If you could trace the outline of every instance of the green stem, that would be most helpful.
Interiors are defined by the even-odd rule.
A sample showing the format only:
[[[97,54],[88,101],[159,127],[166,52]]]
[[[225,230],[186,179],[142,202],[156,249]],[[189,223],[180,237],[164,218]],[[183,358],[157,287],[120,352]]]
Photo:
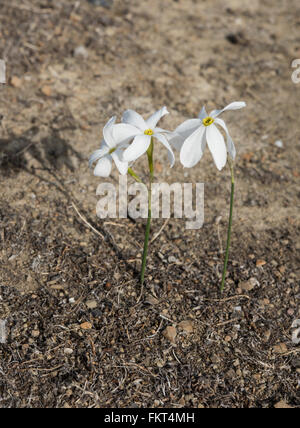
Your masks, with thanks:
[[[231,174],[231,191],[230,208],[230,212],[228,230],[227,244],[226,251],[222,280],[221,289],[221,293],[223,293],[225,287],[225,283],[227,271],[228,262],[229,258],[229,252],[231,240],[231,233],[233,218],[234,195],[235,186],[234,171],[234,167],[232,163],[230,164]]]
[[[142,183],[142,181],[136,173],[130,168],[129,167],[128,172],[138,183]]]
[[[144,284],[145,272],[147,261],[148,250],[149,242],[150,231],[151,227],[152,211],[151,207],[152,203],[152,186],[154,175],[153,155],[154,145],[153,138],[152,138],[150,146],[147,152],[148,158],[149,167],[150,175],[150,183],[148,193],[148,218],[146,228],[144,246],[141,275],[141,285],[143,285]]]

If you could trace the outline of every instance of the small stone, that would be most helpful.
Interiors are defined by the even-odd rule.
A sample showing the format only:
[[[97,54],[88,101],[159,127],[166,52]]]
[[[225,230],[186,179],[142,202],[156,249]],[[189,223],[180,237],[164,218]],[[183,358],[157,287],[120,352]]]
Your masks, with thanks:
[[[87,50],[84,46],[81,45],[81,46],[76,47],[74,51],[74,56],[76,57],[80,57],[86,59],[88,58],[89,54]]]
[[[263,339],[264,337],[264,342],[268,342],[270,340],[271,334],[271,330],[267,330],[264,332]]]
[[[90,300],[86,302],[86,306],[90,309],[96,309],[98,305],[96,300]]]
[[[22,80],[16,76],[13,76],[10,81],[11,85],[16,88],[20,88],[22,85]]]
[[[194,329],[193,322],[189,320],[187,320],[180,322],[178,325],[178,327],[184,331],[189,334],[193,333]]]
[[[176,263],[177,261],[177,259],[173,256],[169,256],[168,261],[170,263]]]
[[[291,409],[294,407],[292,407],[287,403],[285,402],[287,401],[282,400],[276,404],[275,405],[274,407],[277,409]]]
[[[259,259],[259,260],[256,261],[256,265],[257,267],[261,267],[267,264],[268,263],[264,260]]]
[[[157,368],[158,367],[159,368],[163,368],[165,366],[165,362],[163,360],[159,359],[156,361]]]
[[[168,326],[164,331],[163,333],[164,337],[170,341],[171,343],[175,343],[175,339],[177,335],[177,332],[175,327],[173,326]]]
[[[230,343],[232,339],[231,336],[226,336],[225,339],[225,341],[229,343],[229,341]]]
[[[66,348],[65,347],[64,352],[66,355],[69,355],[73,354],[74,350],[73,352],[73,349],[69,348]]]
[[[277,148],[281,148],[281,150],[284,146],[283,141],[279,140],[278,139],[275,143],[275,145]]]
[[[237,312],[242,312],[242,307],[240,306],[236,306],[235,308],[234,306],[234,311]]]
[[[69,303],[71,304],[74,304],[75,303],[75,299],[73,297],[69,299]]]
[[[152,295],[150,294],[148,294],[145,299],[145,303],[152,305],[157,305],[159,304],[159,300]]]
[[[283,354],[287,352],[288,351],[287,346],[283,343],[279,343],[281,344],[276,345],[273,347],[273,351],[277,354]]]
[[[45,96],[50,97],[52,95],[52,91],[51,87],[47,86],[43,86],[41,89],[41,91]]]
[[[239,284],[239,288],[243,290],[244,291],[249,291],[253,290],[256,286],[259,286],[259,283],[257,279],[255,278],[250,278],[248,281],[244,281],[240,283]]]
[[[92,329],[92,324],[88,322],[84,322],[86,323],[83,323],[80,325],[81,329],[85,330],[89,330]]]
[[[32,337],[36,338],[40,336],[40,331],[38,330],[33,330],[31,333]]]

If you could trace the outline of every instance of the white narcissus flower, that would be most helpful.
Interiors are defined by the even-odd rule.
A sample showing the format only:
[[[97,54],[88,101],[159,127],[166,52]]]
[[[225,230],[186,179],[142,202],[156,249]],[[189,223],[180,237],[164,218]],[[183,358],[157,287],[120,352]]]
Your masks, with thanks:
[[[232,160],[236,158],[236,151],[235,146],[224,121],[219,118],[220,114],[226,111],[240,109],[246,107],[246,103],[242,102],[234,102],[221,110],[214,110],[208,115],[204,106],[198,119],[194,119],[188,120],[183,123],[175,130],[174,134],[178,134],[169,142],[176,148],[180,150],[180,160],[184,167],[191,168],[199,162],[203,155],[207,143],[217,167],[220,171],[226,165],[227,159],[227,150]],[[218,125],[225,131],[227,138],[227,149],[223,136],[216,125]]]
[[[126,141],[118,139],[116,130],[119,125],[115,125],[116,117],[114,116],[108,121],[103,130],[103,140],[100,149],[94,152],[91,156],[89,160],[89,166],[91,167],[94,162],[98,161],[94,170],[94,175],[107,178],[110,174],[112,169],[112,161],[113,159],[121,175],[126,175],[129,167],[128,162],[124,162],[122,156],[124,149],[128,147],[128,143]]]
[[[132,110],[127,110],[124,114],[122,120],[122,124],[117,125],[116,130],[116,135],[119,140],[128,141],[133,139],[133,141],[127,149],[123,153],[123,160],[127,162],[133,162],[145,153],[146,153],[151,143],[151,138],[154,137],[162,143],[166,147],[171,165],[173,168],[175,161],[175,157],[172,149],[166,137],[170,132],[156,126],[160,119],[168,113],[167,108],[163,107],[151,116],[145,121],[142,116]]]

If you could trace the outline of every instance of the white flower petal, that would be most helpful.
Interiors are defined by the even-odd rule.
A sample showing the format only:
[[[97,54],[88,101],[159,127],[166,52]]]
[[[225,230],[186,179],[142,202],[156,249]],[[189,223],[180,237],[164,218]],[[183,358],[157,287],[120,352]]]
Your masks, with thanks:
[[[246,103],[244,102],[234,102],[230,104],[223,109],[221,110],[215,110],[210,113],[210,116],[214,118],[218,117],[220,114],[226,111],[231,110],[237,110],[246,107]]]
[[[94,162],[98,160],[103,157],[109,153],[109,148],[107,144],[103,141],[102,142],[100,149],[95,151],[90,157],[89,160],[89,167],[91,168]]]
[[[199,115],[199,119],[202,120],[208,117],[208,115],[205,107],[203,107]]]
[[[97,164],[94,171],[94,175],[107,178],[110,175],[112,167],[112,158],[110,155],[106,155],[106,156],[100,159]]]
[[[116,116],[114,116],[107,122],[103,129],[103,133],[104,139],[107,144],[110,148],[114,148],[116,144],[112,135],[112,130],[116,120]]]
[[[149,129],[154,129],[161,118],[169,113],[166,107],[163,107],[163,108],[159,110],[149,117],[146,121],[147,125]]]
[[[134,161],[142,155],[147,151],[150,145],[151,141],[151,137],[143,134],[144,135],[140,135],[136,136],[132,144],[124,151],[123,156],[123,161],[127,162],[131,162]]]
[[[117,124],[113,126],[112,133],[113,137],[117,144],[117,145],[130,142],[135,136],[140,134],[143,132],[142,131],[135,127],[131,125],[123,123],[124,124]]]
[[[149,128],[146,123],[142,116],[136,112],[132,110],[128,110],[124,112],[122,119],[123,122],[133,126],[139,129],[144,132],[146,130]]]
[[[182,146],[180,154],[180,160],[184,167],[191,168],[199,162],[203,155],[205,147],[205,139],[206,127],[203,125],[185,140]]]
[[[214,161],[216,165],[219,170],[222,170],[225,165],[226,165],[227,157],[227,152],[225,142],[223,137],[221,133],[218,129],[213,123],[212,125],[208,126],[207,129],[206,135],[208,146],[212,154]]]
[[[157,134],[161,134],[165,137],[171,146],[177,150],[180,151],[180,149],[184,140],[180,135],[175,133],[175,132],[170,131],[160,128],[156,127],[154,130],[154,133]]]
[[[167,134],[165,135],[173,134],[173,132],[168,130],[163,129],[163,128],[156,127],[152,130],[156,133],[158,133]]]
[[[220,125],[224,130],[226,134],[227,138],[227,146],[228,152],[233,161],[236,157],[236,149],[233,141],[230,135],[227,127],[225,123],[222,119],[217,118],[216,120],[215,118],[215,123]]]
[[[181,135],[177,134],[175,132],[171,134],[173,135],[169,137],[168,136],[168,140],[170,144],[176,151],[180,152],[180,151],[185,140]]]
[[[175,133],[181,135],[185,141],[189,136],[195,132],[198,127],[201,127],[202,123],[203,122],[199,119],[190,119],[184,122],[176,128]]]
[[[129,168],[128,162],[126,162],[122,161],[123,150],[121,149],[117,149],[116,151],[112,153],[112,157],[121,175],[126,175],[128,171],[128,166]]]
[[[168,141],[164,135],[159,133],[155,133],[154,136],[156,138],[167,148],[168,152],[168,158],[170,162],[171,166],[171,168],[174,166],[175,162],[175,156],[171,147]]]

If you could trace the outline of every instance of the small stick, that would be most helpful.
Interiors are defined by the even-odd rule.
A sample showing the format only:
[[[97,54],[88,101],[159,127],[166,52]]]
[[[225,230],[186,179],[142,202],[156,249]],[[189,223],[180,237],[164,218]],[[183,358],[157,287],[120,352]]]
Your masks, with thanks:
[[[104,236],[88,222],[85,218],[79,211],[77,207],[73,201],[72,204],[72,205],[74,209],[83,222],[95,233],[99,236],[104,240],[105,240]]]
[[[170,219],[167,219],[164,224],[159,231],[153,238],[150,242],[151,245],[160,235],[163,231],[167,225],[169,223]]]

